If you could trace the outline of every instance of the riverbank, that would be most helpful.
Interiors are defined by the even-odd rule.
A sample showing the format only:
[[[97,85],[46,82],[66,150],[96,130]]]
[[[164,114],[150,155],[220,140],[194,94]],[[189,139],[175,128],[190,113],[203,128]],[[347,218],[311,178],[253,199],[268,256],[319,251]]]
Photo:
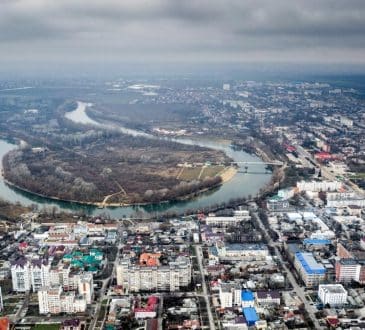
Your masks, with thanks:
[[[230,166],[222,171],[222,172],[218,174],[222,179],[222,184],[226,183],[231,180],[232,180],[235,175],[236,175],[238,171],[236,167]]]
[[[49,196],[34,192],[27,189],[19,186],[2,177],[3,181],[9,186],[17,190],[43,198],[52,201],[76,204],[82,206],[90,206],[101,209],[105,208],[128,207],[139,207],[155,205],[159,205],[182,201],[187,201],[191,199],[210,191],[220,187],[226,182],[233,178],[236,172],[234,168],[231,167],[226,170],[225,177],[226,181],[222,181],[219,183],[210,187],[199,190],[173,200],[164,200],[154,203],[147,202],[145,203],[115,203],[95,202],[83,201],[62,199],[55,196]]]

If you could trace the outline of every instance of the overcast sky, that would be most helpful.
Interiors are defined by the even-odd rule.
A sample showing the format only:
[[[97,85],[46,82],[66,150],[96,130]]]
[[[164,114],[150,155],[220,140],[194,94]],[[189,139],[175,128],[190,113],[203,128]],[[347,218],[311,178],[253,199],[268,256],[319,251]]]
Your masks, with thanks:
[[[96,63],[207,63],[258,62],[303,63],[332,63],[365,64],[365,0],[343,0],[266,0],[127,0],[0,0],[0,64],[2,68],[18,63],[35,66],[44,63],[79,63],[83,62]]]

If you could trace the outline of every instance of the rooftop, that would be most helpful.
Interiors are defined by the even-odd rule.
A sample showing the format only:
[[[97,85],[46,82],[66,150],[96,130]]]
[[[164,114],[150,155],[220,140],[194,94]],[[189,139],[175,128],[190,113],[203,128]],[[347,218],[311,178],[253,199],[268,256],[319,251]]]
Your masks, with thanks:
[[[312,253],[297,252],[295,255],[298,260],[301,264],[304,270],[309,274],[324,274],[326,271],[322,264],[319,264],[314,258]]]
[[[319,290],[323,290],[327,292],[327,293],[338,294],[347,293],[347,292],[341,284],[321,284],[323,285],[319,285]]]

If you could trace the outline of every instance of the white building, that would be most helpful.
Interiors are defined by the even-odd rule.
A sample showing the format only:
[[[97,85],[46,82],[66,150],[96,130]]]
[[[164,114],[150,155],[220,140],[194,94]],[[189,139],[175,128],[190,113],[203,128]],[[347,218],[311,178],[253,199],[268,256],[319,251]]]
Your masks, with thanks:
[[[280,293],[279,291],[259,291],[255,293],[256,299],[257,304],[262,306],[265,305],[280,305],[281,300]]]
[[[224,308],[229,308],[235,306],[241,306],[242,302],[242,291],[240,287],[235,284],[226,283],[222,283],[219,288],[219,298],[221,303],[221,307]]]
[[[3,301],[2,290],[0,286],[0,312],[3,311],[4,307],[3,305]]]
[[[206,217],[205,221],[207,225],[211,226],[222,227],[238,226],[241,221],[248,220],[250,219],[250,215],[246,213],[248,213],[248,211],[244,211],[244,214],[239,213],[241,214],[235,216],[229,217],[224,217],[210,216]]]
[[[268,256],[268,250],[266,246],[262,244],[252,244],[248,243],[244,244],[227,244],[220,242],[216,242],[216,250],[218,254],[219,259],[226,260],[252,261],[265,261]]]
[[[344,116],[340,116],[340,123],[345,126],[350,127],[354,126],[353,125],[353,120],[349,118]]]
[[[333,306],[340,306],[346,304],[347,300],[347,292],[341,284],[328,284],[324,285],[319,285],[318,294],[318,295],[320,299],[324,305],[328,304],[332,307]]]
[[[34,292],[39,290],[42,286],[46,286],[50,284],[50,275],[49,277],[50,263],[46,260],[38,259],[34,259],[30,261],[23,257],[21,257],[11,264],[11,274],[13,287],[13,291],[20,292],[30,291],[32,288]]]
[[[359,196],[353,192],[339,192],[337,193],[327,193],[327,202],[326,206],[329,207],[337,207],[341,208],[342,207],[355,206],[363,208],[365,207],[365,198],[360,196]]]
[[[325,191],[323,192],[332,191],[337,191],[342,187],[342,183],[338,181],[299,181],[301,182],[297,182],[297,188],[301,191],[312,191],[316,192]]]
[[[232,287],[228,284],[222,284],[219,289],[219,297],[222,309],[223,308],[231,308],[233,305],[233,296]]]
[[[12,286],[14,291],[19,292],[23,292],[30,291],[32,283],[31,280],[30,264],[28,260],[25,258],[20,258],[13,262],[11,266],[11,270]]]
[[[32,288],[34,292],[38,291],[41,287],[50,285],[50,278],[49,276],[50,264],[47,260],[35,259],[37,260],[32,260],[30,264],[31,280]]]
[[[81,296],[85,299],[87,304],[91,304],[91,303],[93,299],[94,292],[93,279],[92,273],[85,273],[81,275],[80,275],[78,279],[78,291]]]
[[[230,84],[226,83],[224,83],[223,86],[223,90],[228,91],[230,90]]]
[[[86,309],[86,300],[81,296],[76,297],[75,292],[73,291],[67,292],[63,292],[61,286],[57,286],[53,287],[41,287],[38,291],[39,314],[52,314],[67,313],[71,314],[77,312],[84,312]]]

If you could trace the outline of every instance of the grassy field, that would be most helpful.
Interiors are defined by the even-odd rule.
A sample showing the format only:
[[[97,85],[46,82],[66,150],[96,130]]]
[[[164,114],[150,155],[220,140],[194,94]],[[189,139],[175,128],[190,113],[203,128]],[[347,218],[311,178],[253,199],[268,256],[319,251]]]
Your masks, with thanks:
[[[203,167],[201,166],[189,168],[188,167],[184,168],[183,168],[182,172],[179,177],[179,179],[185,181],[189,181],[201,179],[202,180],[207,177],[214,177],[220,173],[224,168],[224,166],[219,166],[211,165],[213,166],[209,166]]]
[[[34,328],[32,329],[35,330],[59,330],[61,326],[59,325],[61,324],[36,324]]]
[[[221,165],[223,166],[211,166],[205,167],[201,176],[202,180],[203,179],[206,177],[213,177],[219,174],[225,167],[225,166]]]

